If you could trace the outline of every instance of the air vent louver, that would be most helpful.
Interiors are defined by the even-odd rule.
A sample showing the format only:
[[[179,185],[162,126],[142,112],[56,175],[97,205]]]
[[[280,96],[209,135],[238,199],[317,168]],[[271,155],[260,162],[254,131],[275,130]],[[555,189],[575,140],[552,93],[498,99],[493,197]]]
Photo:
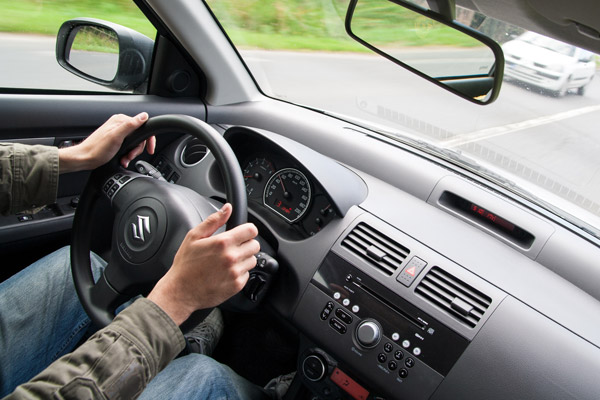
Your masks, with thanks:
[[[359,223],[342,241],[341,245],[356,255],[362,258],[390,277],[400,266],[410,251],[385,235],[365,223]]]
[[[182,164],[187,167],[193,166],[200,162],[206,155],[208,151],[206,146],[200,142],[200,140],[194,137],[188,141],[182,152],[181,159]]]
[[[459,321],[470,328],[474,328],[481,319],[491,303],[491,298],[474,288],[438,267],[433,267],[416,288],[415,292],[419,295],[442,309]]]

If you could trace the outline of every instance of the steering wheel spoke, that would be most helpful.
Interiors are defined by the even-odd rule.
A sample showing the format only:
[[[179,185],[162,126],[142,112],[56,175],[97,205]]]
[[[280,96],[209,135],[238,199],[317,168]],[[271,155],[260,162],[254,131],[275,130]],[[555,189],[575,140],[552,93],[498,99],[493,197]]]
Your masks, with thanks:
[[[131,296],[126,295],[116,290],[107,280],[105,272],[96,283],[95,285],[91,287],[89,294],[92,306],[104,311],[107,318],[111,321],[114,314],[115,310],[121,305],[131,298]],[[109,265],[107,269],[111,266]]]

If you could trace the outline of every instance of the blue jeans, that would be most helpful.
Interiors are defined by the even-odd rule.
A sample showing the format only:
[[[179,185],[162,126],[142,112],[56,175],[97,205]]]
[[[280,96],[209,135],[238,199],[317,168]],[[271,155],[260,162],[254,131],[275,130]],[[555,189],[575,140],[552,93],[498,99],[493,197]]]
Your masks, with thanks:
[[[69,248],[65,247],[43,258],[0,284],[0,398],[10,393],[20,384],[29,380],[58,358],[74,350],[78,342],[93,332],[88,332],[91,322],[79,302],[74,286],[71,274]],[[141,399],[195,399],[260,399],[269,398],[263,389],[250,383],[237,375],[229,368],[206,356],[192,354],[173,361],[152,380],[142,395]],[[94,278],[99,277],[106,263],[99,257],[93,254],[91,259]]]

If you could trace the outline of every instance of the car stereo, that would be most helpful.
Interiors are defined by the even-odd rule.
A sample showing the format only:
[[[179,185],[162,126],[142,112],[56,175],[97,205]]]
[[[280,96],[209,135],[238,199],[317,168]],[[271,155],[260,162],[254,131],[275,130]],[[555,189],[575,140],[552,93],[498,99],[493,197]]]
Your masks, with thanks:
[[[343,382],[336,385],[345,391],[345,397],[358,399],[378,397],[400,399],[424,399],[429,398],[469,344],[468,340],[402,298],[331,251],[312,279],[297,308],[294,318],[300,323],[308,337],[328,352],[318,348],[304,352],[301,357],[299,368],[308,387],[318,392],[322,398],[329,398],[322,392],[333,393],[330,383]],[[381,390],[386,393],[370,393],[369,384]]]

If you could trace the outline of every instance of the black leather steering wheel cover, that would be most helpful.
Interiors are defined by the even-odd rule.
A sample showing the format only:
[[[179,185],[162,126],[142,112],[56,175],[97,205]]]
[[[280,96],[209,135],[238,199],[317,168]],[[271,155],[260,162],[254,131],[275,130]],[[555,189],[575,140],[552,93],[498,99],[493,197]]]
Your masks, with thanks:
[[[222,174],[225,185],[227,200],[233,207],[231,216],[227,223],[226,228],[230,229],[247,221],[247,200],[245,186],[240,166],[236,157],[226,140],[209,125],[202,121],[186,115],[164,115],[151,118],[127,138],[115,157],[108,163],[92,171],[84,190],[74,217],[71,244],[71,267],[75,287],[81,303],[87,314],[98,327],[106,326],[113,320],[114,314],[109,310],[101,309],[94,304],[92,290],[96,284],[101,284],[118,293],[105,279],[103,274],[100,281],[94,283],[91,267],[90,258],[91,240],[94,233],[91,222],[96,203],[101,195],[100,188],[106,178],[112,173],[118,170],[121,157],[142,142],[152,136],[159,136],[166,133],[174,134],[179,133],[190,134],[199,138],[209,149],[215,158]]]

